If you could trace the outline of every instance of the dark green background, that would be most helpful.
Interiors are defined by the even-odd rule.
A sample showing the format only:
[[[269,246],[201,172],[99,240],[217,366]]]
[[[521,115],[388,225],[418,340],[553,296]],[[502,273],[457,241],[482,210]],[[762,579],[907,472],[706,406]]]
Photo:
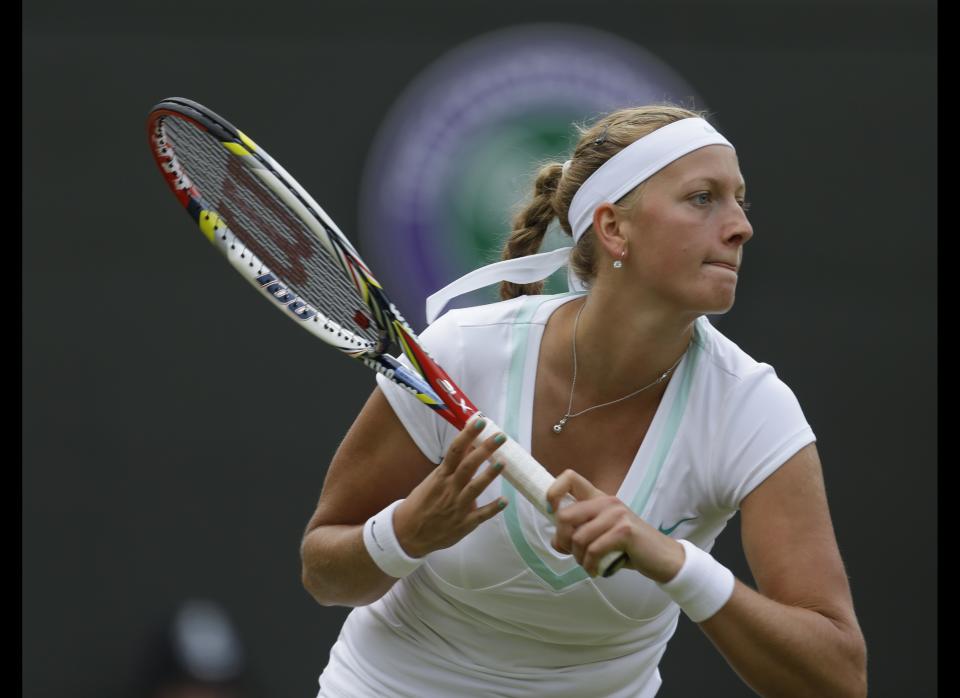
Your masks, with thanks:
[[[386,110],[421,69],[464,40],[513,24],[544,21],[578,23],[611,31],[652,51],[695,87],[736,145],[750,195],[755,236],[748,247],[736,305],[721,328],[755,358],[772,364],[796,393],[818,437],[835,527],[868,643],[873,697],[935,694],[937,610],[936,551],[936,288],[936,5],[929,1],[595,2],[250,2],[148,3],[40,1],[23,5],[22,570],[23,695],[41,698],[133,696],[150,635],[182,598],[201,595],[221,601],[239,625],[262,696],[309,698],[347,610],[321,608],[301,589],[298,546],[332,452],[374,383],[367,369],[339,359],[259,299],[197,236],[166,190],[147,150],[144,117],[155,101],[179,94],[212,106],[260,140],[354,238],[359,183],[367,151]],[[751,695],[697,628],[684,618],[662,664],[663,696]],[[747,580],[735,523],[721,537],[714,553]]]

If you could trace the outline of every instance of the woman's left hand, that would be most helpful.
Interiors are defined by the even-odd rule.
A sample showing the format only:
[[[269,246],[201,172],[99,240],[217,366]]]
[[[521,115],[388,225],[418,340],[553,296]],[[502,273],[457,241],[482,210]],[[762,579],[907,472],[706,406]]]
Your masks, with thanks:
[[[670,580],[679,572],[685,558],[684,548],[677,541],[665,535],[639,517],[623,502],[615,496],[605,494],[577,472],[568,469],[559,476],[547,492],[547,499],[555,512],[556,531],[551,545],[561,553],[572,554],[580,565],[592,576],[598,575],[597,566],[605,554],[616,549],[625,552],[629,559],[626,566],[661,584]],[[576,502],[559,507],[566,494],[572,495]]]

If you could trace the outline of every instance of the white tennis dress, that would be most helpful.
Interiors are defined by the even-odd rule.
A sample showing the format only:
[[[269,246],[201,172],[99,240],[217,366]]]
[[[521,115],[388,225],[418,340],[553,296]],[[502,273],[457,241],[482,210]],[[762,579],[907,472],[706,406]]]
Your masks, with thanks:
[[[571,556],[558,554],[550,545],[554,527],[501,477],[478,498],[478,506],[504,495],[510,506],[450,548],[430,553],[422,566],[373,604],[354,609],[346,620],[321,677],[319,698],[519,696],[647,698],[656,694],[661,683],[657,665],[677,624],[679,609],[652,581],[626,569],[607,579],[591,579]],[[814,437],[794,395],[769,365],[754,361],[701,316],[696,323],[694,341],[672,377],[648,431],[617,495],[645,520],[675,538],[684,538],[708,551],[747,494]],[[421,342],[477,406],[523,446],[530,449],[534,385],[541,338],[550,313],[582,293],[524,297],[485,306],[449,311],[423,332]],[[457,431],[392,382],[378,376],[378,383],[420,450],[438,464]]]

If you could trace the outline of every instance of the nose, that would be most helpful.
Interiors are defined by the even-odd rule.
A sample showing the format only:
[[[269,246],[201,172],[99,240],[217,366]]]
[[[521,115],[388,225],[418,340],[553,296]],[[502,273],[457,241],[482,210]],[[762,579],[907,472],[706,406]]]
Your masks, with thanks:
[[[738,246],[744,245],[753,235],[753,229],[747,217],[746,212],[738,202],[733,202],[731,217],[727,224],[728,226],[724,237],[726,242]]]

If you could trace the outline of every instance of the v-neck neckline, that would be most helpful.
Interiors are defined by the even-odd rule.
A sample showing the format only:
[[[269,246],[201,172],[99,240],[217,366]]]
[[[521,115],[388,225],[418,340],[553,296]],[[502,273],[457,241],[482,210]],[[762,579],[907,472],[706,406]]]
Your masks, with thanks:
[[[659,404],[649,427],[615,495],[642,518],[653,500],[652,495],[682,422],[700,353],[700,329],[697,325],[691,346],[678,366]],[[532,412],[539,355],[547,319],[563,304],[583,294],[570,293],[544,297],[532,297],[519,305],[511,323],[513,327],[508,342],[509,363],[503,417],[500,426],[530,452],[532,437]],[[557,593],[589,578],[571,556],[558,553],[550,543],[553,526],[504,479],[500,478],[501,494],[508,500],[508,506],[499,519],[519,555],[533,574]],[[532,361],[534,370],[529,370]]]
[[[523,389],[519,403],[518,441],[528,452],[532,453],[533,410],[535,397],[536,377],[539,370],[540,356],[544,334],[550,318],[560,307],[584,295],[583,293],[573,293],[568,297],[563,296],[546,300],[536,309],[531,320],[536,329],[533,335],[528,338],[524,361]],[[668,383],[640,445],[634,454],[615,495],[629,505],[631,500],[624,496],[635,489],[643,469],[642,464],[650,461],[650,452],[654,447],[652,443],[658,434],[674,400],[679,381],[673,379],[680,373],[687,359],[686,354]],[[544,305],[560,301],[543,317]],[[533,361],[533,367],[527,368],[529,361]]]

